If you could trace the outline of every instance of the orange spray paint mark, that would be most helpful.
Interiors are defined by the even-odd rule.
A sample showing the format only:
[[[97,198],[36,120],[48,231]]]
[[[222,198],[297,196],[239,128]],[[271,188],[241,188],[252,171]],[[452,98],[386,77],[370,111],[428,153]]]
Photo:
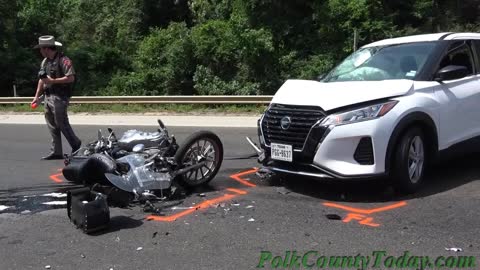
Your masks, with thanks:
[[[404,201],[390,205],[371,209],[364,209],[351,207],[339,204],[326,202],[327,203],[323,203],[324,206],[336,208],[348,211],[347,216],[342,220],[345,224],[353,220],[357,220],[359,224],[374,227],[380,226],[380,224],[373,222],[373,218],[368,216],[374,213],[382,212],[398,208],[408,204]]]
[[[62,177],[62,173],[58,173],[60,174],[56,174],[50,175],[49,179],[50,178],[53,181],[57,183],[61,183],[64,181],[58,177]]]
[[[172,222],[180,218],[191,214],[198,210],[208,208],[215,204],[225,201],[230,200],[238,196],[248,194],[248,192],[244,190],[236,188],[227,188],[226,190],[236,194],[226,194],[220,197],[209,200],[204,201],[196,205],[191,208],[175,214],[168,216],[159,216],[151,215],[147,217],[147,220],[159,221],[168,222]],[[247,186],[252,187],[256,187],[256,185],[245,180],[240,177],[257,172],[257,168],[250,170],[231,175],[229,176],[233,179]]]
[[[242,176],[254,173],[258,171],[259,170],[255,168],[255,169],[250,170],[235,174],[229,176],[233,179],[243,184],[244,185],[251,187],[256,187],[256,185],[248,181],[241,178]]]
[[[165,221],[170,222],[174,221],[181,217],[188,215],[196,211],[196,210],[205,209],[210,207],[214,204],[216,204],[223,201],[230,200],[237,196],[237,195],[230,194],[226,194],[222,196],[214,199],[204,201],[201,203],[196,205],[192,208],[178,213],[173,215],[167,216],[157,216],[151,215],[147,217],[147,220],[161,221]]]

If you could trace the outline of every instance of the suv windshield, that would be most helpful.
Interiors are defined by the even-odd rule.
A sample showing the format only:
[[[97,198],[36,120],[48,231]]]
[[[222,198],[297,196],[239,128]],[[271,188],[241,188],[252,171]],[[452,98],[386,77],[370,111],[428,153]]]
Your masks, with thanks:
[[[436,46],[436,42],[422,42],[420,43],[397,44],[392,45],[362,48],[349,56],[337,66],[325,77],[324,82],[349,81],[378,81],[383,80],[406,79],[413,80],[420,72],[428,57]]]

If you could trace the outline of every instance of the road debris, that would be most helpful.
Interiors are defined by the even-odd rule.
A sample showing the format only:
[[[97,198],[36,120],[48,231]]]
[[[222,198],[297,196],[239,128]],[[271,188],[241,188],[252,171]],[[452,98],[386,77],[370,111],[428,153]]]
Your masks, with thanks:
[[[453,247],[451,248],[445,248],[445,250],[449,251],[458,252],[462,252],[463,250],[461,248]]]
[[[85,258],[87,257],[83,254],[81,254],[82,259],[83,258]]]
[[[8,206],[0,205],[0,211],[3,211],[11,207]]]
[[[201,193],[197,195],[200,197],[206,197],[206,194],[205,193]]]
[[[62,198],[66,198],[67,196],[67,194],[65,193],[47,193],[49,194],[45,194],[41,196],[49,197]]]
[[[291,192],[289,191],[285,188],[283,187],[279,187],[281,188],[277,188],[277,192],[283,195],[289,194]]]
[[[28,214],[32,212],[29,210],[25,210],[20,213],[21,214]]]
[[[144,248],[143,247],[139,247],[135,250],[140,251]]]
[[[248,209],[253,208],[255,206],[249,205],[246,207],[244,208]]]
[[[41,204],[48,205],[67,205],[67,201],[49,201],[51,202],[45,202]]]
[[[256,221],[254,220],[256,219],[251,218],[247,221],[252,222]]]
[[[46,269],[50,269],[52,267],[50,265],[46,265],[45,268]]]
[[[115,239],[116,242],[120,242],[120,237],[118,235]]]
[[[326,217],[330,220],[342,220],[342,219],[339,215],[335,214],[326,214]]]

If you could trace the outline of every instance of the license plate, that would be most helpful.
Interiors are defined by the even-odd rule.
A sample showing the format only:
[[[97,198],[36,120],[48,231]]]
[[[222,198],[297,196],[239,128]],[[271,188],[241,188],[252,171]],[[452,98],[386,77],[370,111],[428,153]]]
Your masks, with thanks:
[[[271,158],[277,160],[292,162],[292,146],[290,145],[280,144],[272,143],[271,146]]]

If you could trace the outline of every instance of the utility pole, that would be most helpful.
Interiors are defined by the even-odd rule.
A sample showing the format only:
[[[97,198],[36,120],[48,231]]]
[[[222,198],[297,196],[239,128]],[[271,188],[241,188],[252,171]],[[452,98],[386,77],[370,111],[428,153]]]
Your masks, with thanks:
[[[16,87],[16,83],[14,80],[13,85],[13,89],[14,97],[17,97]]]

